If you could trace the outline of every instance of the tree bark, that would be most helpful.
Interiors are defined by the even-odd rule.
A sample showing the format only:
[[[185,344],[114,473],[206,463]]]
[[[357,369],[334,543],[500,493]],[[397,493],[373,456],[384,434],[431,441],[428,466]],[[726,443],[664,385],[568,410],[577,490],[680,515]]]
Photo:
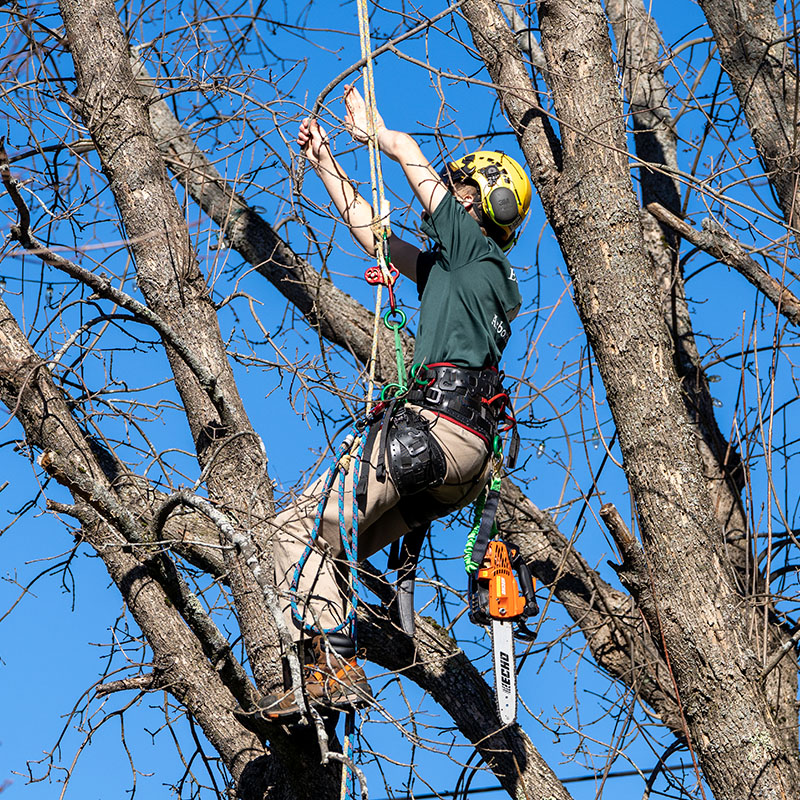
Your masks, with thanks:
[[[700,0],[700,5],[711,27],[723,67],[738,98],[767,177],[775,190],[786,225],[797,229],[797,200],[799,159],[797,133],[797,78],[792,55],[787,47],[787,37],[778,24],[775,15],[775,5],[767,0]]]
[[[196,355],[213,375],[229,410],[229,419],[222,419],[190,368],[168,343],[166,349],[202,467],[207,467],[207,485],[211,496],[253,536],[268,556],[268,530],[265,522],[272,516],[272,501],[263,445],[248,420],[236,387],[204,278],[199,271],[184,218],[153,137],[144,104],[131,72],[128,50],[113,3],[102,0],[62,0],[61,9],[71,53],[75,63],[77,86],[75,103],[91,135],[118,206],[136,264],[137,280],[150,308],[185,341],[191,341]],[[257,685],[266,691],[283,681],[276,653],[277,642],[263,598],[248,569],[231,550],[225,551],[232,590]]]
[[[687,730],[716,798],[795,796],[800,775],[796,758],[775,726],[758,680],[758,662],[748,640],[708,494],[672,360],[669,333],[661,321],[660,295],[647,262],[638,207],[631,185],[620,96],[616,83],[605,16],[599,3],[550,0],[539,4],[542,43],[549,68],[548,76],[562,135],[563,166],[555,181],[548,179],[540,189],[539,154],[524,137],[527,122],[517,109],[518,97],[530,90],[530,80],[520,85],[520,58],[510,31],[493,3],[486,0],[467,0],[462,9],[512,125],[518,134],[549,220],[559,240],[574,284],[576,303],[600,371],[617,428],[626,473],[636,505],[649,572],[639,577],[643,585],[650,585],[657,613],[647,621],[670,660],[687,722]]]
[[[677,139],[674,122],[667,101],[668,91],[660,55],[661,38],[654,19],[647,13],[642,0],[608,0],[606,8],[618,47],[618,60],[622,65],[623,85],[628,98],[636,155],[645,163],[639,167],[642,204],[649,213],[642,212],[644,238],[654,274],[662,292],[664,318],[674,344],[674,362],[697,443],[711,504],[723,536],[724,546],[738,576],[738,591],[749,600],[742,610],[747,612],[755,652],[763,652],[765,636],[770,650],[775,650],[791,632],[763,621],[768,586],[752,556],[752,540],[742,498],[747,476],[739,454],[719,429],[708,382],[697,347],[679,257],[681,236],[699,247],[698,238],[711,239],[711,233],[700,234],[685,223],[679,228],[673,223],[681,213],[680,187],[675,176],[678,170]],[[789,749],[795,747],[797,720],[797,665],[795,657],[773,672],[767,680],[767,693],[778,727],[785,732]],[[775,280],[758,268],[759,285],[787,316],[798,306],[790,291],[781,292]],[[663,209],[666,216],[656,213],[654,209]]]

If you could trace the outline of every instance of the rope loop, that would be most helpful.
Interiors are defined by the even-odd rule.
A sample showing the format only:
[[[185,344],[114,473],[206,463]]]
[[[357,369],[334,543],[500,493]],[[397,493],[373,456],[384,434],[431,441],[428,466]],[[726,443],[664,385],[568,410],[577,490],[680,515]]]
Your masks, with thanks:
[[[401,396],[407,391],[407,387],[399,383],[389,383],[384,386],[381,391],[380,398],[381,402],[385,403],[393,399],[399,398]]]
[[[412,365],[410,372],[411,377],[415,383],[425,387],[430,386],[435,380],[435,376],[429,376],[430,370],[425,364],[419,362]],[[420,373],[424,373],[424,377],[420,377]]]

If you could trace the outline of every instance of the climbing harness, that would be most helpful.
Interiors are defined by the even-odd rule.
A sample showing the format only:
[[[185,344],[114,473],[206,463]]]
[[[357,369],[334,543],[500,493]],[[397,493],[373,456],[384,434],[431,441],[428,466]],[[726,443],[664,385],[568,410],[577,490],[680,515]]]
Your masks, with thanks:
[[[513,467],[518,450],[518,437],[509,396],[502,386],[503,374],[494,368],[480,369],[466,369],[447,363],[412,366],[414,381],[407,395],[408,402],[427,408],[478,434],[490,448],[496,433],[512,430],[512,439],[509,458],[509,466]]]
[[[533,642],[536,634],[527,627],[525,620],[539,612],[535,597],[535,583],[527,565],[521,557],[518,548],[502,540],[495,521],[500,495],[503,461],[501,439],[495,436],[492,473],[487,487],[476,502],[473,526],[468,536],[464,556],[465,568],[468,575],[468,593],[469,615],[472,622],[490,628],[492,643],[496,704],[501,721],[506,725],[515,722],[517,701],[514,637]]]
[[[465,369],[449,364],[414,365],[411,370],[412,384],[405,398],[409,403],[431,410],[478,435],[492,448],[500,447],[496,433],[512,429],[511,450],[515,453],[518,449],[518,438],[508,395],[502,388],[503,375],[495,369]],[[399,507],[411,530],[403,539],[392,544],[387,568],[397,572],[395,605],[403,631],[409,635],[414,635],[414,609],[413,600],[417,562],[431,521],[448,512],[449,508],[427,495],[406,500],[401,497]],[[422,479],[429,461],[435,461],[439,444],[431,435],[426,454],[422,456],[422,440],[419,446],[420,464],[416,465],[418,480]],[[490,530],[499,499],[499,477],[496,492],[490,494]],[[383,465],[383,451],[379,449],[376,473]],[[417,492],[437,484],[412,484]],[[392,453],[389,449],[390,469]]]

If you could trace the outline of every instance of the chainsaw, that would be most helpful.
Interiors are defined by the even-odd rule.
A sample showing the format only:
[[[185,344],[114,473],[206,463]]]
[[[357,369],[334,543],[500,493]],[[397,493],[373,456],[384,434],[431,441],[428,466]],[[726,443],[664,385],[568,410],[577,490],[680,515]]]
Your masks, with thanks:
[[[516,670],[514,651],[514,637],[533,642],[536,634],[527,627],[525,620],[538,613],[538,606],[536,602],[534,580],[527,565],[521,558],[518,548],[496,538],[489,541],[481,565],[469,574],[469,614],[471,621],[477,624],[490,627],[492,642],[495,690],[498,712],[501,720],[506,726],[515,722],[517,705]],[[515,576],[515,570],[519,577],[519,585]]]

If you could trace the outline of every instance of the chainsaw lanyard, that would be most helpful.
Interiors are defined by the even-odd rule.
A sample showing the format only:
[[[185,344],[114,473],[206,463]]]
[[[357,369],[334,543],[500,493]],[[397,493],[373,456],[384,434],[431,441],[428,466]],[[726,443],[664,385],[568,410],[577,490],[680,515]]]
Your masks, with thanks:
[[[478,570],[483,562],[490,540],[500,534],[495,519],[499,504],[501,492],[501,477],[503,460],[502,455],[502,443],[499,436],[495,436],[493,447],[493,466],[489,482],[475,503],[473,526],[468,535],[464,555],[465,570],[468,574],[472,574]]]

